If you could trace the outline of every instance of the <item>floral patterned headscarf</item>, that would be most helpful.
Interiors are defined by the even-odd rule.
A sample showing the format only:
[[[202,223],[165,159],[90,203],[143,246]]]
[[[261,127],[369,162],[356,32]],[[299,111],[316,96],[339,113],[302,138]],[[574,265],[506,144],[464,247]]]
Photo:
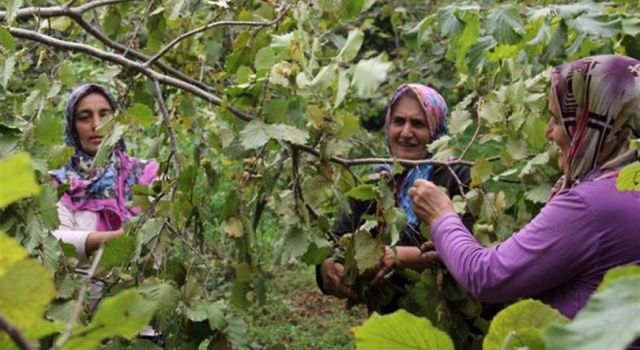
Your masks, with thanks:
[[[92,93],[99,93],[107,99],[114,112],[116,108],[116,102],[110,93],[103,87],[93,84],[84,84],[73,90],[69,97],[66,107],[65,115],[66,119],[66,143],[70,146],[75,148],[75,153],[67,163],[62,168],[49,172],[52,177],[58,185],[64,185],[69,186],[60,199],[63,205],[73,211],[90,211],[98,214],[97,230],[113,230],[121,228],[128,218],[139,213],[139,209],[131,206],[132,195],[131,187],[136,184],[149,184],[155,179],[158,168],[157,162],[139,160],[127,155],[123,139],[118,141],[111,154],[106,165],[99,167],[92,167],[93,156],[86,153],[81,146],[75,124],[77,105],[83,98]]]
[[[640,137],[640,61],[629,57],[616,55],[602,55],[584,58],[577,61],[554,68],[551,74],[552,88],[560,110],[562,124],[571,142],[567,157],[568,169],[564,187],[579,182],[595,170],[613,168],[637,159],[635,152],[627,151],[629,137]]]

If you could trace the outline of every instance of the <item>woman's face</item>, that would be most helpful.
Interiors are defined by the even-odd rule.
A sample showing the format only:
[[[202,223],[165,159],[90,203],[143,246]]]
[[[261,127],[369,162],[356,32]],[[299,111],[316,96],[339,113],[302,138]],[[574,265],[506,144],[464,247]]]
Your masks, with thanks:
[[[552,115],[546,129],[546,136],[549,140],[554,142],[558,146],[559,150],[558,166],[560,170],[566,173],[568,164],[567,156],[569,152],[571,141],[566,132],[562,124],[560,110],[557,99],[554,92],[552,92],[549,99],[549,110]]]
[[[82,149],[85,153],[92,155],[96,154],[103,139],[104,138],[95,131],[100,125],[103,118],[113,112],[112,107],[106,97],[99,93],[90,93],[79,101],[76,106],[75,122],[75,126]]]
[[[413,95],[403,95],[394,105],[391,110],[390,123],[388,129],[388,134],[391,154],[397,158],[416,160],[423,159],[427,156],[427,150],[426,145],[430,143],[430,133],[426,121],[426,116],[418,100]]]

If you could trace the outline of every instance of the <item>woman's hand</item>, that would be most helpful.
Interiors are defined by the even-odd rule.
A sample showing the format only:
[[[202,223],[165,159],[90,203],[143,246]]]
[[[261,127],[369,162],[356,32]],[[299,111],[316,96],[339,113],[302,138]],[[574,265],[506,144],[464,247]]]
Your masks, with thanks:
[[[91,255],[94,251],[98,250],[103,243],[108,240],[115,237],[122,235],[125,231],[121,228],[113,231],[98,231],[90,233],[87,237],[85,245],[85,253],[87,257]]]
[[[337,262],[332,258],[328,258],[321,264],[321,273],[323,284],[323,288],[326,292],[339,298],[354,298],[356,295],[352,288],[342,283],[341,279],[344,272],[344,268],[343,264]]]
[[[434,221],[441,216],[450,213],[455,213],[452,202],[446,193],[431,182],[420,179],[417,179],[407,193],[412,200],[414,212],[426,223],[430,225]]]
[[[428,241],[419,247],[409,246],[399,246],[395,247],[395,253],[393,248],[385,245],[385,253],[380,263],[377,273],[371,281],[372,284],[376,284],[389,273],[395,269],[403,269],[407,268],[419,271],[423,270],[432,262],[438,260],[438,257],[432,242]]]

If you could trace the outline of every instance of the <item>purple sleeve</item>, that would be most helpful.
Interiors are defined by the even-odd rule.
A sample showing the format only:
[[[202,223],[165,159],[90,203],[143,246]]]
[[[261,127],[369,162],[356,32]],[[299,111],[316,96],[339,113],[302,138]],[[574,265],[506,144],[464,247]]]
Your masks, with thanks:
[[[486,302],[508,302],[518,298],[535,296],[544,291],[567,281],[588,265],[597,251],[598,239],[596,235],[590,235],[596,222],[583,198],[573,191],[568,191],[555,196],[531,222],[522,229],[503,242],[488,248],[481,246],[465,227],[457,215],[449,214],[441,217],[432,223],[431,230],[436,249],[441,259],[456,280],[478,300]]]

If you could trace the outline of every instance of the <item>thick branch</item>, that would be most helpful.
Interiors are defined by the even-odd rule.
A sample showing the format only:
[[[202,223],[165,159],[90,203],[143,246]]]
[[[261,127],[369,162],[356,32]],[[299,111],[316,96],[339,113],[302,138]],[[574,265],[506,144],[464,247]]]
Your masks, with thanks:
[[[131,1],[133,0],[96,0],[73,8],[69,8],[68,4],[62,6],[40,7],[28,7],[20,9],[16,12],[15,20],[30,18],[36,16],[43,18],[58,16],[69,16],[72,14],[78,14],[78,15],[98,7],[111,5]],[[6,11],[0,11],[0,20],[4,20],[6,16]]]
[[[13,27],[10,27],[9,30],[13,36],[42,43],[46,45],[69,51],[79,52],[135,70],[143,74],[152,80],[156,80],[161,83],[170,85],[199,97],[215,105],[223,105],[223,100],[219,97],[212,94],[198,87],[179,79],[159,73],[154,70],[144,66],[140,63],[126,58],[122,56],[100,50],[90,46],[83,44],[66,41],[32,31]],[[242,120],[249,121],[253,119],[252,115],[229,104],[224,104],[225,108]]]
[[[152,57],[147,60],[144,64],[148,66],[159,59],[162,56],[183,40],[212,28],[223,26],[240,26],[263,27],[270,26],[280,21],[290,8],[291,7],[287,7],[273,20],[268,22],[260,21],[222,21],[212,22],[188,32],[184,33],[177,37],[159,51]]]
[[[1,329],[8,333],[11,338],[18,346],[22,350],[31,350],[32,348],[30,344],[20,330],[12,325],[0,314],[0,329]]]

